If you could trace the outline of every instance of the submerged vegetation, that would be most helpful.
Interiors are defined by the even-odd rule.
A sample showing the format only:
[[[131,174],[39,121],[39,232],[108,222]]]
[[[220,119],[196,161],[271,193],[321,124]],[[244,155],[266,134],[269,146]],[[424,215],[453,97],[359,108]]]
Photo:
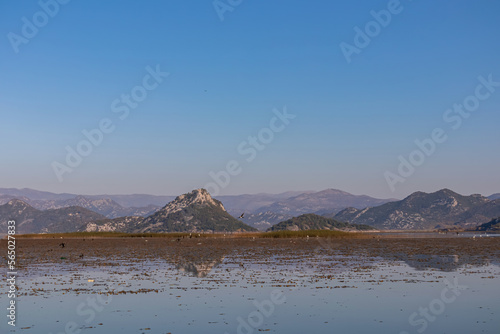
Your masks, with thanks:
[[[316,237],[339,238],[347,238],[359,236],[359,233],[353,233],[340,231],[322,230],[304,230],[296,231],[284,230],[276,231],[261,233],[260,237],[265,238],[301,238]]]
[[[34,239],[39,238],[43,239],[56,238],[225,238],[306,238],[311,237],[346,238],[360,236],[360,233],[345,232],[341,231],[319,230],[314,230],[292,231],[284,230],[284,231],[241,233],[160,233],[133,233],[111,232],[78,232],[62,233],[40,234],[31,234],[17,235],[17,238],[30,238]]]

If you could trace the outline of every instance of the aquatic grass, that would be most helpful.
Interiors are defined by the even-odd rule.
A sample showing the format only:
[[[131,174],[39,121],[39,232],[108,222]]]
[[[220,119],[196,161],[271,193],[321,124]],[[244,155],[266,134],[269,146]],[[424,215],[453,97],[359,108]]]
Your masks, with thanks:
[[[95,238],[187,238],[191,237],[190,236],[195,238],[200,237],[207,237],[212,236],[211,234],[185,233],[176,232],[172,233],[135,233],[113,232],[71,232],[67,233],[58,233],[36,234],[25,234],[17,235],[17,238],[84,238],[88,237]]]
[[[359,233],[353,233],[341,231],[323,230],[305,230],[295,231],[283,230],[281,231],[266,232],[262,233],[260,237],[265,238],[305,238],[309,237],[314,238],[312,237],[333,238],[350,238],[354,237],[359,236]]]
[[[324,230],[311,230],[291,231],[285,230],[284,231],[262,232],[206,233],[187,233],[183,232],[155,233],[134,233],[112,232],[77,232],[61,233],[39,234],[23,234],[15,236],[18,238],[45,239],[56,238],[309,238],[321,237],[326,238],[347,238],[360,237],[363,233],[355,232],[351,232]]]

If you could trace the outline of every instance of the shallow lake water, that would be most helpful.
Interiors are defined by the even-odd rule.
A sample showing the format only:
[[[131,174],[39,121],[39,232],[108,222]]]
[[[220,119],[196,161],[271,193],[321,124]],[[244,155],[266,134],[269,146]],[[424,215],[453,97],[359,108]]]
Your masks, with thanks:
[[[500,290],[497,285],[500,274],[500,238],[388,238],[372,237],[368,239],[321,240],[213,239],[173,240],[165,238],[140,240],[120,239],[67,239],[65,248],[58,247],[60,240],[19,240],[20,258],[17,281],[19,289],[16,327],[8,326],[5,315],[0,327],[2,333],[262,333],[500,333]],[[7,306],[7,293],[2,293],[0,301],[3,311]],[[4,280],[0,289],[7,290]],[[7,271],[2,267],[3,278]]]

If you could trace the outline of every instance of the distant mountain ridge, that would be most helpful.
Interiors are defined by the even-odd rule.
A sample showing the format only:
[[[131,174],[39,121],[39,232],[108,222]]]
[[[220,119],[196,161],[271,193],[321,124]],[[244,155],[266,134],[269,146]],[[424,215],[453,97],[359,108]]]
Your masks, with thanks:
[[[175,200],[170,202],[157,212],[145,218],[137,216],[108,219],[104,216],[79,206],[71,206],[57,209],[39,210],[20,200],[14,199],[0,206],[0,225],[6,230],[8,220],[16,220],[16,231],[21,234],[28,233],[59,233],[79,231],[105,231],[141,233],[148,232],[152,233],[173,232],[231,232],[256,231],[256,229],[245,224],[231,216],[220,201],[213,199],[205,189],[198,189],[189,193],[178,196]],[[101,205],[108,207],[110,202],[102,200],[90,201],[95,205]],[[88,202],[87,198],[77,198],[75,203]]]
[[[363,195],[354,195],[335,189],[328,189],[321,191],[288,192],[279,194],[252,194],[225,196],[218,196],[225,201],[222,209],[225,213],[237,217],[244,212],[243,222],[260,230],[265,230],[276,224],[304,214],[312,213],[345,222],[370,225],[380,229],[428,229],[449,227],[472,228],[500,216],[500,199],[494,199],[500,194],[494,194],[487,198],[480,195],[463,196],[448,189],[443,189],[434,193],[416,192],[402,200],[378,199]],[[93,225],[88,229],[99,230],[119,229],[136,230],[138,225],[161,209],[165,209],[165,203],[170,203],[179,197],[169,196],[139,195],[97,195],[86,196],[69,194],[57,194],[29,189],[0,188],[0,206],[5,204],[16,198],[32,207],[27,212],[32,209],[40,211],[77,207],[84,208],[100,215],[93,220]],[[124,207],[122,203],[146,205],[142,207]],[[189,208],[190,215],[199,214],[202,210]],[[0,212],[0,223],[4,223],[5,219],[10,219]],[[156,202],[167,199],[158,206],[150,204],[151,200]],[[26,221],[26,227],[31,226],[32,231],[37,229]],[[61,217],[65,217],[63,211],[56,211]],[[218,199],[212,198],[215,204]]]
[[[9,195],[16,198],[23,197],[28,198],[33,201],[63,201],[75,198],[76,197],[81,196],[92,199],[109,199],[114,201],[124,207],[140,207],[152,205],[161,207],[166,203],[171,201],[176,197],[174,196],[149,195],[145,194],[115,195],[88,195],[64,193],[58,194],[50,192],[36,190],[28,188],[19,189],[15,188],[0,188],[0,195]]]
[[[85,223],[92,221],[107,218],[102,215],[81,207],[74,206],[57,209],[51,209],[43,211],[35,209],[28,204],[18,199],[14,199],[0,206],[0,226],[5,232],[8,220],[16,220],[16,233],[22,234],[31,233],[43,233],[72,232],[77,230]]]
[[[245,213],[245,223],[258,228],[264,230],[275,224],[298,215],[307,213],[328,214],[332,217],[335,213],[349,206],[360,208],[382,204],[395,199],[378,199],[363,195],[353,195],[343,191],[331,189],[320,191],[292,191],[276,194],[269,194],[265,193],[222,196],[216,198],[224,203],[229,214],[236,216]],[[30,189],[0,188],[0,204],[8,201],[13,198],[19,198],[39,210],[54,209],[75,205],[83,207],[101,214],[110,219],[129,216],[138,216],[147,217],[157,211],[167,203],[174,200],[176,196],[162,196],[138,194],[134,195],[95,195],[57,194]]]
[[[29,198],[25,196],[8,195],[4,194],[0,195],[0,205],[8,202],[13,199],[18,199],[28,204],[36,209],[41,210],[57,209],[74,206],[82,207],[106,216],[108,218],[115,218],[125,216],[141,216],[145,217],[155,212],[160,209],[160,206],[149,205],[145,207],[124,207],[111,199],[98,196],[92,197],[79,195],[65,199],[69,194],[64,194],[58,199],[38,199],[42,196],[36,191],[29,191],[27,192],[22,192],[27,194],[34,193],[36,199]],[[56,198],[59,196],[50,195],[46,198]],[[12,192],[15,194],[20,192]],[[43,191],[39,193],[45,194]]]
[[[236,215],[242,212],[246,212],[245,218],[245,222],[261,230],[265,230],[270,227],[284,220],[304,214],[314,213],[320,215],[327,215],[331,218],[338,212],[348,207],[362,208],[379,205],[396,200],[397,199],[379,199],[364,195],[355,195],[336,189],[328,189],[321,191],[290,192],[274,195],[263,194],[259,195],[245,195],[233,196],[239,199],[245,199],[249,202],[247,210],[244,210],[241,203],[236,210],[226,204],[230,213]],[[254,201],[265,206],[252,205]],[[225,199],[224,203],[229,202]]]
[[[303,194],[310,193],[314,193],[314,191],[291,191],[287,192],[274,194],[261,193],[253,194],[231,195],[214,197],[224,203],[229,213],[236,215],[246,212],[252,214],[256,214],[264,212],[262,208],[266,207],[274,203],[281,201]]]
[[[399,201],[387,203],[380,206],[362,209],[348,208],[335,215],[336,219],[352,223],[365,224],[381,229],[431,229],[449,226],[469,227],[476,226],[489,220],[493,217],[500,215],[500,201],[491,201],[487,198],[480,195],[463,196],[448,189],[443,189],[433,193],[416,192]]]
[[[282,214],[276,213],[269,211],[261,212],[255,214],[249,213],[251,214],[245,214],[244,219],[245,223],[258,229],[259,230],[264,231],[275,224],[291,218],[293,216],[286,214]]]
[[[376,206],[395,200],[393,199],[379,199],[364,195],[355,195],[336,189],[328,189],[318,192],[307,192],[272,204],[266,207],[260,208],[259,211],[267,211],[294,216],[307,213],[315,213],[320,214],[337,212],[347,207],[364,208],[370,206]]]

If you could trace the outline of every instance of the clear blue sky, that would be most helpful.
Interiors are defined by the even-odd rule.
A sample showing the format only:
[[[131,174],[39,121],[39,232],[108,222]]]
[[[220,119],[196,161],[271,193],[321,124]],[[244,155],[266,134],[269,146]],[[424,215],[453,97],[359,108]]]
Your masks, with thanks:
[[[474,93],[480,75],[500,82],[500,1],[401,1],[398,14],[391,14],[391,21],[348,63],[339,46],[343,42],[354,45],[355,25],[362,29],[374,19],[369,12],[388,8],[388,1],[265,1],[245,0],[219,17],[211,1],[95,1],[71,0],[52,17],[36,14],[43,9],[37,1],[4,0],[0,4],[0,147],[2,154],[0,187],[26,187],[56,192],[179,194],[212,182],[209,172],[223,170],[230,160],[239,162],[241,170],[219,194],[231,194],[336,188],[354,193],[383,197],[403,197],[417,190],[432,191],[446,187],[465,194],[499,192],[500,86],[455,130],[442,118],[446,110]],[[448,138],[392,192],[383,174],[387,171],[397,173],[399,155],[407,158],[417,147],[413,140],[428,138],[434,128],[443,128]],[[54,161],[65,164],[67,146],[74,148],[85,138],[81,131],[94,129],[106,117],[116,126],[71,173],[64,173],[60,183],[52,167]],[[112,111],[111,103],[141,84],[149,66],[171,74],[122,120]],[[284,105],[295,118],[249,162],[237,151],[240,144],[269,125],[275,108],[282,111]],[[24,17],[41,25],[36,34],[13,48],[12,33],[22,37]]]

